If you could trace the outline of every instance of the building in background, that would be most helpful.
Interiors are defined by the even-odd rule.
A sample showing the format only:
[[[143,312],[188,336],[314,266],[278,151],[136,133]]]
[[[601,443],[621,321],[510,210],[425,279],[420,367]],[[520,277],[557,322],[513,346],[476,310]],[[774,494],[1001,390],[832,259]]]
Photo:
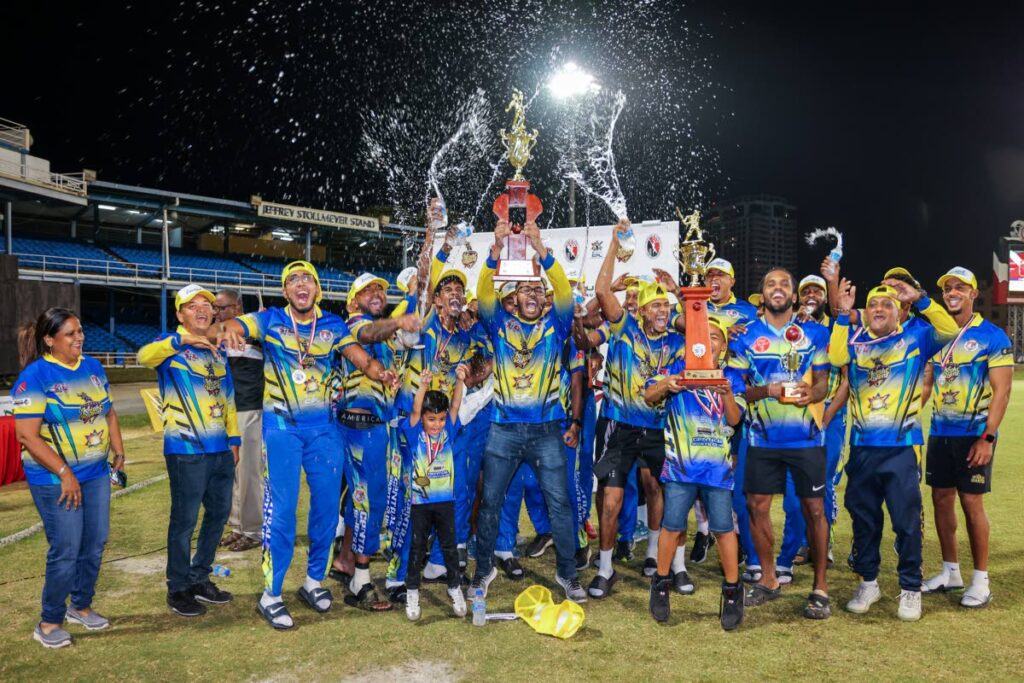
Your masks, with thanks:
[[[735,290],[741,298],[757,290],[765,271],[772,267],[784,267],[797,273],[799,238],[796,207],[780,196],[759,194],[741,196],[721,203],[708,211],[704,218],[704,227],[717,250],[717,255],[727,259],[732,263],[736,272]]]

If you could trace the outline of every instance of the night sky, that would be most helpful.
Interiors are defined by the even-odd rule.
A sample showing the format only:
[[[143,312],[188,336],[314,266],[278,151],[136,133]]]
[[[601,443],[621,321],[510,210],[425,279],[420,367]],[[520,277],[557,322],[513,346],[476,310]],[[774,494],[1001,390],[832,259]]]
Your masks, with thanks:
[[[628,97],[613,144],[622,189],[634,219],[670,218],[672,205],[705,207],[736,194],[765,192],[783,195],[799,207],[801,231],[834,224],[847,235],[847,272],[860,281],[875,280],[887,264],[909,266],[928,286],[951,265],[965,265],[987,279],[995,244],[1014,218],[1024,218],[1024,5],[924,13],[910,8],[848,9],[810,5],[780,10],[774,4],[603,2],[360,3],[264,2],[144,4],[79,3],[63,12],[43,3],[20,3],[4,10],[9,29],[0,45],[5,71],[0,116],[29,125],[37,142],[32,152],[49,159],[57,172],[94,168],[104,180],[246,200],[250,195],[352,212],[397,203],[396,214],[416,212],[430,155],[442,143],[479,88],[486,131],[508,125],[501,108],[514,85],[533,95],[550,71],[570,58],[592,70],[607,90],[621,89]],[[540,95],[527,116],[549,144],[527,172],[552,208],[565,189],[557,170],[564,117]],[[454,213],[472,214],[478,196],[493,196],[486,157],[451,170],[447,195]],[[367,156],[367,135],[390,148],[384,157]],[[823,248],[801,255],[805,270],[820,261]],[[593,206],[592,223],[611,223],[611,213]],[[386,169],[400,166],[404,175],[388,184]]]

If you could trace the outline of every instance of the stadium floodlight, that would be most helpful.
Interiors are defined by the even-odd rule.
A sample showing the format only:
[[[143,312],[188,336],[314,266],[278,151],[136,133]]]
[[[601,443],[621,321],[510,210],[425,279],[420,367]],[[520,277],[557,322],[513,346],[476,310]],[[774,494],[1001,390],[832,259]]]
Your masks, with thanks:
[[[592,75],[578,66],[573,62],[568,62],[548,80],[547,87],[552,96],[559,99],[569,99],[588,94],[596,94],[601,88]]]
[[[116,211],[118,207],[110,205],[100,204],[99,203],[98,208],[102,210],[112,211]]]

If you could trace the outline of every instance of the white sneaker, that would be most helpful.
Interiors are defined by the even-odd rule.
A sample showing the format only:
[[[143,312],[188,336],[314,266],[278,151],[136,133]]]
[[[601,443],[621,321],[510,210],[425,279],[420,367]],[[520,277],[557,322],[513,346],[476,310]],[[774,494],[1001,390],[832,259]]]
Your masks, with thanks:
[[[864,614],[868,612],[871,606],[881,598],[881,592],[877,582],[871,582],[861,581],[853,598],[846,605],[847,611],[856,614]]]
[[[421,612],[419,601],[419,589],[408,589],[406,596],[406,616],[411,621],[416,621],[420,618]]]
[[[897,615],[900,620],[907,621],[916,621],[921,618],[922,608],[920,591],[904,591],[901,592],[899,606]]]
[[[944,571],[924,581],[921,587],[921,592],[926,593],[945,592],[964,588],[964,583],[960,571],[954,572]]]
[[[960,605],[967,608],[980,608],[984,607],[990,602],[992,595],[987,585],[980,585],[976,583],[972,583],[970,587],[965,591],[960,601]]]
[[[458,617],[465,617],[467,613],[467,607],[464,594],[460,587],[449,588],[448,593],[452,600],[453,613]]]

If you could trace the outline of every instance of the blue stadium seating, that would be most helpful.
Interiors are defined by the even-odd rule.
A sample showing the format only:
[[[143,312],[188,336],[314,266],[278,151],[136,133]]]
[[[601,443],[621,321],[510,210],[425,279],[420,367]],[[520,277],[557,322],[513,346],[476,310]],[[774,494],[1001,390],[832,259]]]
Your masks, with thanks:
[[[13,239],[13,253],[19,256],[19,264],[25,267],[36,268],[46,267],[51,270],[94,273],[129,274],[131,269],[117,259],[100,248],[88,243],[18,237]]]
[[[85,339],[83,349],[85,353],[131,352],[135,350],[122,340],[112,335],[105,329],[95,324],[83,321],[83,330],[85,335]]]
[[[151,342],[159,336],[160,332],[158,326],[135,323],[123,323],[119,322],[115,324],[115,335],[118,337],[127,341],[132,349],[136,350],[142,346]]]

